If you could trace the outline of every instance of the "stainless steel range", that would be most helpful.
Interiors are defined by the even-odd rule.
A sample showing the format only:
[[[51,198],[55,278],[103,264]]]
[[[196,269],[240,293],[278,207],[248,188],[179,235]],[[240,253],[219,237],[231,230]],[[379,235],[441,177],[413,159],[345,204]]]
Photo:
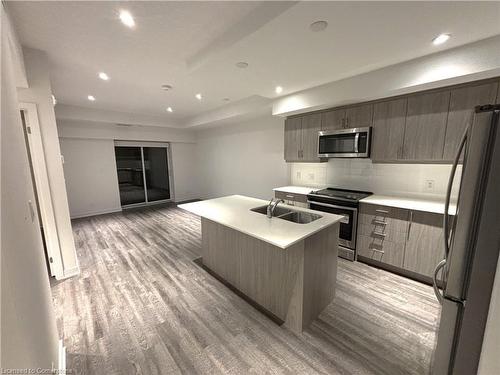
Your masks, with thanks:
[[[333,188],[328,188],[308,194],[308,203],[310,209],[326,212],[344,216],[344,219],[340,222],[339,241],[339,256],[352,261],[356,260],[356,236],[358,215],[359,201],[364,198],[372,194],[371,192],[358,191],[352,190]]]

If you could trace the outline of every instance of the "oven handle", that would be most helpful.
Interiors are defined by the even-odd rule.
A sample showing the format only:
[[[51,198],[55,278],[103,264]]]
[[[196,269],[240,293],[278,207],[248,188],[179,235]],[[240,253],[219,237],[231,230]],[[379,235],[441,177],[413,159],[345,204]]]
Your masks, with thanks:
[[[319,202],[312,201],[308,199],[307,201],[309,205],[309,209],[311,204],[332,208],[336,208],[346,210],[352,211],[354,212],[351,227],[352,228],[351,232],[351,236],[350,240],[344,240],[348,243],[345,245],[352,249],[356,249],[357,227],[357,219],[358,221],[357,215],[358,209],[349,207],[335,205]]]
[[[307,203],[321,206],[335,208],[348,210],[352,211],[357,212],[357,208],[353,208],[342,206],[335,205],[319,202],[308,200],[307,199]]]
[[[357,133],[355,135],[354,152],[355,153],[359,153],[359,135],[361,134]]]

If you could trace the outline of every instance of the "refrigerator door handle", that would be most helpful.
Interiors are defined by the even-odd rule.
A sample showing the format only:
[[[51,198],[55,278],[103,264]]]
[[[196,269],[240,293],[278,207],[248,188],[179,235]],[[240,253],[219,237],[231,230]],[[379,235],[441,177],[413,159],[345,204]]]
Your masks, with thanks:
[[[439,290],[439,288],[437,284],[437,280],[439,272],[446,264],[446,259],[444,259],[439,262],[434,271],[433,276],[433,286],[434,292],[438,301],[442,306],[443,303],[443,295]]]
[[[445,259],[448,259],[450,247],[449,242],[449,209],[452,189],[460,156],[465,146],[468,136],[469,129],[470,125],[466,128],[462,137],[453,162],[448,183],[445,204],[443,220],[444,241]]]

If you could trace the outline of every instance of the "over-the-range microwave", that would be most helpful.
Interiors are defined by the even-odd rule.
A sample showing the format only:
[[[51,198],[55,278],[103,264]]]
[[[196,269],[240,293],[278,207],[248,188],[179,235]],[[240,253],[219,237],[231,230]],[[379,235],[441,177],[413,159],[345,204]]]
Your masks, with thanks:
[[[370,155],[371,131],[371,127],[343,129],[329,131],[320,131],[318,134],[318,157],[323,158],[368,158]]]

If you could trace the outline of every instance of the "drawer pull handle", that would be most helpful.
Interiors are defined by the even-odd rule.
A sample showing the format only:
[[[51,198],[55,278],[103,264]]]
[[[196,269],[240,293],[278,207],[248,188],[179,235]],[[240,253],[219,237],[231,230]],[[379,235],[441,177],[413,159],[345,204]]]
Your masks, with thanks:
[[[387,222],[379,220],[373,220],[373,224],[374,223],[378,225],[387,225]]]
[[[296,197],[293,195],[288,195],[287,193],[286,197],[289,198],[291,198],[292,199]]]
[[[368,249],[370,250],[378,253],[384,254],[386,253],[382,250],[375,249],[373,248]]]
[[[372,234],[383,237],[386,237],[386,234],[385,233],[381,233],[376,231],[372,231]]]
[[[388,212],[390,211],[379,209],[374,210],[378,213],[386,214],[390,213]]]

